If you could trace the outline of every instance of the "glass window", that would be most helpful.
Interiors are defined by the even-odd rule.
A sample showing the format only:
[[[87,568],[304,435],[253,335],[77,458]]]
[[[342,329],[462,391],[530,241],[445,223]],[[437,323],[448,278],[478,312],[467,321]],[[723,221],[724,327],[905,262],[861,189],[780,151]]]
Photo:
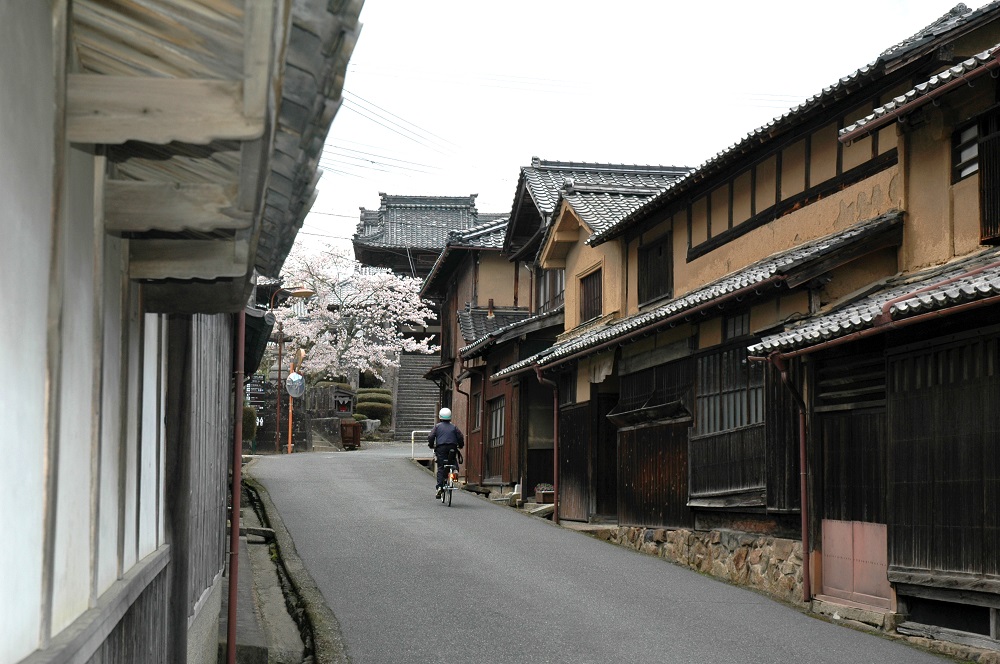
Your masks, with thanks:
[[[602,274],[601,270],[597,270],[580,279],[580,303],[581,301],[580,318],[581,322],[590,320],[599,317],[602,313]]]

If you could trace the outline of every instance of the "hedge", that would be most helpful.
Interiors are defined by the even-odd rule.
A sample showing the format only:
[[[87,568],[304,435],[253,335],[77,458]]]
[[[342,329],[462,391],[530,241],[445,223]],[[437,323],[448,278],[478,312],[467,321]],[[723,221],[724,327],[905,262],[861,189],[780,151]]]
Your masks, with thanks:
[[[368,394],[359,395],[358,400],[359,402],[370,403],[375,403],[392,404],[392,395],[376,393]]]
[[[387,395],[391,396],[392,393],[390,389],[386,388],[358,388],[357,393],[358,397],[361,398],[361,396],[368,395],[378,394]]]
[[[384,423],[390,420],[392,408],[391,404],[378,403],[374,402],[358,402],[354,411],[368,416],[368,419],[379,419]]]

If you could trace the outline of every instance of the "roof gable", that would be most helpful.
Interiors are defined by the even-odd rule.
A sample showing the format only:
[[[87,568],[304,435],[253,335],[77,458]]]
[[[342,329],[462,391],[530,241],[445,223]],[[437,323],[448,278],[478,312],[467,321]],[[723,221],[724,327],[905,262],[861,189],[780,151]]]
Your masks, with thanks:
[[[531,247],[558,208],[561,197],[560,192],[568,181],[578,188],[599,187],[620,191],[633,189],[663,191],[679,178],[690,171],[689,167],[679,166],[632,165],[598,163],[549,161],[533,157],[530,165],[521,168],[517,190],[510,216],[511,222],[504,245],[504,250],[517,256],[518,252]]]

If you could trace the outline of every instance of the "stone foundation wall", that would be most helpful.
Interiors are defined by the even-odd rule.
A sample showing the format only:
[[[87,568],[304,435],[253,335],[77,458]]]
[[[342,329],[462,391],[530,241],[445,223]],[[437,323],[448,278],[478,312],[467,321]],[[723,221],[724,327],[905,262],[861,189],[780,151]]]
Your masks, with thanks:
[[[753,588],[784,601],[801,605],[803,570],[801,541],[723,530],[702,531],[657,529],[637,527],[619,527],[599,532],[602,539],[677,563],[736,584]]]

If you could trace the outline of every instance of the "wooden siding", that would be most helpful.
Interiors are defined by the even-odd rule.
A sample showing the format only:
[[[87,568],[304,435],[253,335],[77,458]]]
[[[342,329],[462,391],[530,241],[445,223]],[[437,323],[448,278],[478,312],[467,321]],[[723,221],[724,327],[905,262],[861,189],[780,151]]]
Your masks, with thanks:
[[[223,567],[226,548],[226,522],[229,462],[232,425],[232,376],[230,372],[232,353],[232,323],[229,315],[194,315],[191,320],[190,377],[190,411],[181,415],[187,419],[191,448],[189,559],[188,607],[194,607],[205,591],[210,588]]]
[[[88,660],[86,664],[131,664],[137,662],[152,664],[167,663],[167,614],[166,609],[169,586],[167,578],[170,568],[165,568],[145,589],[127,611],[108,637]]]
[[[970,337],[936,345],[928,343],[896,349],[888,357],[888,410],[889,432],[888,459],[888,509],[890,580],[896,581],[999,592],[1000,511],[994,509],[1000,496],[1000,427],[995,416],[1000,383],[998,368],[997,331],[988,336]]]
[[[821,450],[821,466],[822,518],[843,521],[857,521],[886,524],[886,473],[887,427],[885,407],[885,360],[883,351],[864,352],[854,347],[850,353],[842,352],[817,362],[815,408],[817,437]]]
[[[560,408],[559,417],[559,515],[561,519],[587,521],[590,498],[588,475],[590,439],[591,433],[591,405],[589,401]]]
[[[754,493],[753,503],[762,505],[766,488],[766,440],[764,424],[757,424],[723,433],[705,436],[691,437],[690,461],[691,465],[691,497],[716,497]]]
[[[591,485],[593,489],[593,495],[591,507],[591,516],[616,517],[618,512],[617,497],[618,473],[617,429],[607,417],[618,401],[618,394],[598,394],[594,392],[592,396],[594,422],[592,428],[593,434],[591,456]]]
[[[619,430],[618,439],[619,460],[618,497],[618,513],[619,525],[654,527],[694,527],[693,512],[687,507],[688,491],[688,422],[682,423],[644,425]]]
[[[765,456],[766,490],[766,505],[769,510],[788,512],[800,510],[800,480],[798,406],[788,388],[783,384],[777,371],[770,367],[765,367],[764,405],[766,440]],[[789,381],[801,393],[801,368],[798,362],[791,362],[788,367]]]

